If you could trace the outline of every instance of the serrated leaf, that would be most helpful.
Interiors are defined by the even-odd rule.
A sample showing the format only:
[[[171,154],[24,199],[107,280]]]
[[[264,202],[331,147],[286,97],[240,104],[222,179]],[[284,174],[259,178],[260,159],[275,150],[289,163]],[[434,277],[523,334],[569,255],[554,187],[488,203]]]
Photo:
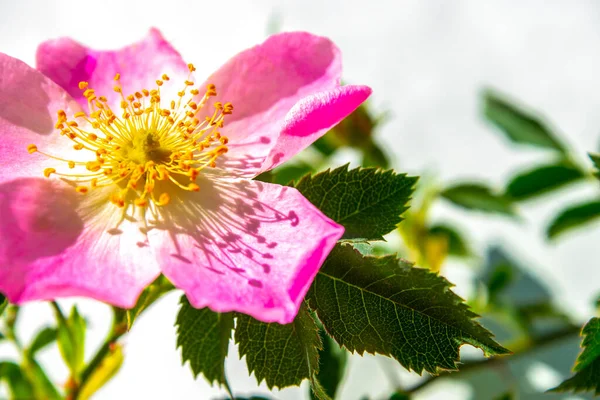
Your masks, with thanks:
[[[325,329],[341,345],[352,351],[384,354],[393,357],[405,367],[420,373],[424,370],[433,373],[443,370],[453,370],[457,368],[460,346],[468,344],[481,348],[486,356],[505,354],[509,352],[493,340],[491,333],[473,320],[477,317],[450,289],[450,283],[443,278],[424,269],[414,268],[409,264],[392,256],[378,258],[364,256],[350,246],[339,245],[334,248],[315,279],[307,296],[311,308],[315,310]]]
[[[273,170],[273,176],[272,183],[276,183],[282,185],[287,185],[291,182],[297,181],[298,180],[305,175],[313,171],[313,167],[308,164],[304,162],[298,162],[293,164],[287,163]]]
[[[560,392],[571,391],[575,392],[590,391],[594,391],[596,395],[600,395],[600,318],[592,318],[584,327],[582,331],[584,338],[582,342],[583,352],[578,356],[573,370],[576,375],[564,381],[557,387],[550,390]]]
[[[337,169],[324,171],[313,176],[307,175],[295,187],[313,204],[329,217],[346,228],[343,239],[370,240],[381,240],[384,235],[392,231],[402,219],[400,215],[407,209],[406,203],[410,200],[417,177],[409,177],[404,174],[396,174],[393,170],[381,171],[370,168],[348,170],[348,164]]]
[[[481,184],[473,183],[465,183],[446,188],[440,195],[457,205],[467,209],[485,212],[503,214],[513,216],[516,214],[511,200],[503,195],[493,193],[491,189]]]
[[[470,255],[471,251],[460,233],[454,228],[450,226],[442,224],[438,224],[433,226],[429,228],[429,236],[440,236],[445,238],[447,242],[447,250],[448,254],[460,257],[465,257]]]
[[[505,193],[507,197],[517,201],[527,200],[562,187],[568,184],[584,178],[584,173],[574,166],[567,163],[561,163],[557,164],[549,165],[539,167],[520,173],[512,178],[508,184]]]
[[[510,102],[497,93],[488,90],[483,93],[484,109],[484,114],[487,119],[498,127],[512,141],[516,143],[531,145],[539,147],[557,150],[563,153],[565,152],[563,144],[557,139],[555,134],[540,118]]]
[[[99,367],[94,370],[94,371],[87,380],[79,393],[77,399],[80,400],[87,400],[117,374],[123,363],[124,357],[121,345],[115,343],[111,348],[109,353],[103,360]]]
[[[347,351],[339,346],[332,338],[327,335],[323,329],[319,329],[319,334],[323,344],[322,348],[319,352],[319,370],[315,377],[315,381],[319,382],[322,391],[330,398],[334,398],[337,392],[346,369],[348,355]],[[312,400],[320,398],[315,394],[313,389],[309,389]]]
[[[590,202],[568,207],[561,212],[550,224],[546,231],[546,234],[549,239],[553,239],[565,233],[566,232],[591,222],[600,217],[600,201],[590,201]]]
[[[46,327],[39,331],[35,337],[32,341],[28,348],[28,352],[32,357],[35,356],[36,352],[40,350],[53,342],[57,340],[57,329],[50,327]]]
[[[183,365],[188,360],[195,378],[199,374],[203,375],[211,384],[215,382],[228,388],[225,370],[225,359],[228,353],[228,346],[234,324],[232,313],[217,313],[207,308],[197,309],[191,306],[185,295],[180,300],[181,306],[176,320],[177,330],[177,348],[181,347]]]
[[[312,379],[313,375],[317,373],[319,368],[318,351],[322,346],[316,323],[304,304],[302,305],[296,317],[292,323],[284,325],[273,323],[264,323],[244,314],[237,314],[235,334],[235,340],[239,345],[240,358],[245,356],[249,371],[254,373],[259,384],[264,380],[270,389],[298,385],[305,379]]]

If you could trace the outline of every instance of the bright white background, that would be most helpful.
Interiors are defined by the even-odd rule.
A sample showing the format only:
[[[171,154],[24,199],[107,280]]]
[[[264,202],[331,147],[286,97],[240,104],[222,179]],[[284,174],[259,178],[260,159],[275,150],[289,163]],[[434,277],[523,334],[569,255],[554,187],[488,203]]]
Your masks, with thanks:
[[[582,159],[586,151],[598,150],[600,122],[600,3],[592,1],[424,1],[414,0],[368,1],[364,0],[242,1],[94,1],[0,0],[0,51],[33,64],[36,45],[49,38],[68,35],[97,48],[116,48],[141,38],[151,26],[157,26],[187,60],[197,66],[199,75],[208,74],[235,53],[265,39],[269,24],[283,30],[305,30],[332,38],[344,53],[345,82],[370,85],[375,91],[369,104],[375,109],[392,110],[392,118],[379,131],[379,140],[391,150],[397,169],[415,174],[427,171],[443,181],[466,178],[482,178],[500,186],[521,165],[544,158],[544,153],[513,148],[480,119],[479,93],[484,86],[496,87],[548,115]],[[532,203],[522,207],[525,222],[517,224],[498,217],[480,218],[444,205],[437,206],[434,213],[460,222],[480,250],[499,239],[550,285],[563,307],[583,321],[593,314],[592,301],[600,284],[598,269],[600,225],[564,238],[554,245],[544,241],[542,232],[551,217],[565,205],[597,195],[597,189],[580,187],[542,204]],[[98,399],[145,398],[209,399],[221,392],[199,379],[195,382],[187,366],[182,367],[175,346],[174,322],[179,294],[171,294],[141,318],[125,340],[126,361],[120,374],[99,393]],[[357,399],[366,393],[381,395],[390,389],[380,361],[353,356],[342,399]],[[109,322],[109,310],[97,302],[81,301],[82,310],[91,325],[88,351],[102,340]],[[50,308],[44,304],[27,305],[19,328],[24,337],[30,337],[38,326],[50,321]],[[256,391],[255,379],[248,377],[243,363],[234,352],[228,361],[229,376],[237,393]],[[442,389],[445,398],[467,399],[470,389],[445,382],[420,397],[436,399]],[[63,379],[67,376],[55,349],[43,353],[42,359],[54,378]],[[468,294],[468,274],[463,267],[448,270],[450,279],[459,283],[458,292]],[[304,390],[290,389],[275,395],[283,399],[303,399]],[[559,378],[545,370],[536,375],[550,376],[542,388],[556,384]],[[0,346],[1,355],[10,355],[10,350]]]

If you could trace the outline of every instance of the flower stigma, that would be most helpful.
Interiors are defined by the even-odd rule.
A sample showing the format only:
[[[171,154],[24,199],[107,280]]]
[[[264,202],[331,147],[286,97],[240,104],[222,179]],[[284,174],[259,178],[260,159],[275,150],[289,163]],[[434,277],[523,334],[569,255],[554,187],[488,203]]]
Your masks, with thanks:
[[[97,95],[87,82],[80,82],[79,87],[88,103],[89,113],[76,112],[70,120],[64,110],[59,110],[55,127],[65,139],[73,141],[73,149],[86,153],[79,161],[62,158],[58,155],[42,152],[34,143],[27,146],[29,154],[38,153],[65,164],[65,169],[47,168],[42,172],[47,179],[55,175],[73,186],[78,193],[85,194],[100,188],[113,188],[109,195],[110,202],[120,208],[128,209],[132,204],[144,212],[147,207],[168,205],[175,190],[198,192],[201,188],[195,181],[203,169],[216,167],[216,160],[228,151],[228,138],[220,134],[219,129],[223,127],[225,116],[233,113],[232,103],[214,103],[212,112],[206,112],[208,99],[217,95],[215,84],[208,84],[203,96],[190,80],[195,68],[189,63],[189,75],[182,90],[177,93],[177,99],[165,104],[161,97],[161,87],[170,79],[165,73],[156,82],[156,88],[152,90],[143,89],[132,94],[124,95],[119,74],[114,77],[115,85],[113,89],[121,98],[118,112],[110,107],[106,97]]]

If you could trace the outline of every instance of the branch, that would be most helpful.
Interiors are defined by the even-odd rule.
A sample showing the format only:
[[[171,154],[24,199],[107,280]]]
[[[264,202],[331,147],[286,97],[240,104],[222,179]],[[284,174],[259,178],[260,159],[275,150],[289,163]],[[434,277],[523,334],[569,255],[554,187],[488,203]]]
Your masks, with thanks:
[[[528,354],[541,348],[580,334],[581,326],[571,325],[566,328],[550,334],[530,341],[520,349],[515,350],[512,356],[506,357],[494,357],[465,363],[460,367],[458,372],[464,373],[477,371],[483,369],[506,363],[508,361]],[[407,390],[406,393],[412,394],[428,386],[438,379],[448,377],[452,371],[444,371],[438,375],[432,376]]]

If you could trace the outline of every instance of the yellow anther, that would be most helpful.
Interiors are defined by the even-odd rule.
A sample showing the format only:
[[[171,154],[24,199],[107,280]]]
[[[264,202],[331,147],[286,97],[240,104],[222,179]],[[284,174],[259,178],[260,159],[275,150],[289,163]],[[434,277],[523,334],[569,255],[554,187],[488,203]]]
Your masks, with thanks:
[[[190,92],[191,94],[195,96],[199,94],[199,90],[197,89],[192,89]]]
[[[134,101],[134,97],[133,95],[128,95],[126,98],[129,102],[133,102]]]
[[[64,129],[64,125],[62,123],[58,123],[58,121],[55,125],[55,129]]]
[[[167,205],[170,201],[170,197],[168,193],[162,193],[159,197],[159,201],[157,204],[157,205],[162,206]]]
[[[108,101],[106,97],[104,96],[99,96],[98,99],[100,102],[104,102],[104,103]]]
[[[110,201],[114,204],[121,208],[125,206],[125,202],[122,196],[118,193],[112,195]]]
[[[95,90],[93,89],[86,89],[83,94],[84,97],[88,98],[92,96],[95,92]]]
[[[121,86],[117,85],[116,84],[113,88],[114,91],[118,93],[121,93],[122,91],[122,90]]]
[[[209,84],[208,83],[207,88],[206,96],[216,96],[217,94],[216,90],[216,86],[213,84]]]
[[[163,85],[163,81],[161,80],[156,80],[156,83],[159,87]]]
[[[120,79],[120,75],[121,74],[117,73],[114,78],[115,81],[119,81]]]
[[[225,115],[232,114],[233,109],[233,105],[232,104],[228,102],[229,103],[225,103],[223,107],[223,114]]]
[[[96,188],[97,186],[97,182],[98,182],[97,178],[93,178],[90,183],[90,184],[92,188]]]
[[[73,127],[78,127],[78,124],[74,121],[68,121],[67,124],[68,126]]]
[[[167,81],[171,80],[170,79],[168,75],[166,74],[164,74],[161,76],[162,80]]]
[[[149,97],[149,91],[146,89],[142,89],[142,91],[143,95],[147,97],[148,95]]]
[[[194,84],[194,82],[187,80],[184,81],[185,85],[189,86],[193,86]]]
[[[189,72],[193,72],[197,70],[196,69],[195,67],[191,62],[190,64],[189,62],[188,67]]]
[[[135,92],[135,94],[134,94],[137,99],[140,99],[144,96],[139,92]]]
[[[166,109],[162,109],[160,113],[163,116],[168,116],[170,115],[170,111]]]
[[[30,155],[31,154],[37,152],[38,150],[37,146],[34,144],[29,144],[27,147],[27,149]]]
[[[228,138],[224,136],[220,138],[220,142],[224,145],[226,145],[228,142]]]
[[[140,198],[138,198],[134,200],[134,204],[139,207],[146,207],[148,205],[148,201],[146,199]]]
[[[75,166],[75,162],[71,161],[68,161],[68,165],[70,169],[73,169]]]
[[[83,186],[76,186],[75,191],[82,194],[86,194],[87,193],[89,189],[87,187]]]
[[[78,143],[74,145],[73,144],[73,148],[76,150],[81,150],[85,147],[83,146],[85,145]]]
[[[53,168],[45,168],[43,172],[45,177],[48,178],[49,178],[51,174],[55,173],[57,171]]]
[[[191,183],[188,185],[188,189],[191,191],[197,192],[200,191],[200,187],[196,184],[195,183]]]
[[[80,82],[79,82],[78,86],[80,90],[83,90],[87,88],[88,86],[88,82],[82,81]]]
[[[92,172],[95,172],[101,169],[101,164],[97,161],[91,161],[86,163],[86,169]]]
[[[98,137],[96,134],[92,133],[89,133],[91,134],[88,134],[87,138],[91,141],[95,141],[99,138]]]
[[[81,118],[86,116],[85,112],[78,112],[74,114],[74,118]]]

